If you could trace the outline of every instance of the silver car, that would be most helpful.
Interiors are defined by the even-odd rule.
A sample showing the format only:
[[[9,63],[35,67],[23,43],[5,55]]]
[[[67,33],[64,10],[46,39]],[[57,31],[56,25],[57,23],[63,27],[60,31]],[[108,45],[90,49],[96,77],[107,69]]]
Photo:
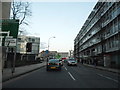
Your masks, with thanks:
[[[68,59],[67,64],[68,66],[73,65],[77,66],[77,60],[73,59]]]

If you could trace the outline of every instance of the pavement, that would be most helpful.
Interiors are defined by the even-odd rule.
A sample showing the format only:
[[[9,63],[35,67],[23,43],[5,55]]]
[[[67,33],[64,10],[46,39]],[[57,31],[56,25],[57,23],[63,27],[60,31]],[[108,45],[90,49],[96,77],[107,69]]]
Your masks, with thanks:
[[[119,69],[109,68],[100,66],[96,66],[88,64],[83,63],[85,64],[82,65],[88,66],[92,68],[100,69],[101,70],[110,71],[111,72],[120,74],[120,70]]]
[[[13,73],[11,72],[11,68],[7,69],[9,68],[3,70],[2,81],[3,82],[7,81],[13,78],[18,77],[25,74],[33,71],[41,68],[42,66],[43,68],[46,64],[46,62],[42,62],[42,63],[30,65],[18,67],[15,68],[15,72]],[[116,69],[108,68],[97,66],[87,64],[83,64],[83,65],[88,66],[92,68],[94,68],[108,71],[115,73],[116,73],[120,74],[120,70]]]
[[[13,74],[11,69],[13,68],[9,68],[3,69],[2,80],[2,82],[4,82],[16,77],[18,77],[25,74],[33,71],[41,68],[42,66],[43,68],[46,64],[46,62],[42,62],[42,63],[30,65],[18,67],[15,68],[15,72]]]

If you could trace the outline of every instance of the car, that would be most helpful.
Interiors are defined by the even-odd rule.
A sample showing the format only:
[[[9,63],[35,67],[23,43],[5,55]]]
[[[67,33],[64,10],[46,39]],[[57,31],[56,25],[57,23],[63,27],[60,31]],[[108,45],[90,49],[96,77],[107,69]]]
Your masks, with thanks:
[[[47,71],[52,70],[59,70],[60,72],[61,68],[61,64],[59,60],[60,59],[51,59],[49,60],[48,60],[46,68]]]
[[[69,59],[68,58],[67,63],[68,66],[73,65],[77,66],[77,60],[73,59]]]
[[[65,63],[69,60],[67,59],[65,59],[64,62]]]

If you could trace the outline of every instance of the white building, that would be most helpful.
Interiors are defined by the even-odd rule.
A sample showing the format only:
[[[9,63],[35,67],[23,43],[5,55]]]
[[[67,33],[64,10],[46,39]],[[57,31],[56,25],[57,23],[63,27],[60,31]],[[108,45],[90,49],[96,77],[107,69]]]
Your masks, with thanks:
[[[30,54],[39,54],[40,44],[40,39],[41,38],[32,36],[28,36],[20,35],[22,36],[18,36],[17,47],[17,53],[23,54],[27,54],[25,53]],[[31,52],[26,52],[26,44],[28,43],[32,43],[32,48]]]

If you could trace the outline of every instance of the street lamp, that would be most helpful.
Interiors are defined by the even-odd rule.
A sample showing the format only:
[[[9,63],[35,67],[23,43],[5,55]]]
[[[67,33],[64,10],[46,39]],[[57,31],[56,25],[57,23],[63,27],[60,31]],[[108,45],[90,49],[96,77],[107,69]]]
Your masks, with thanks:
[[[48,52],[49,50],[49,43],[51,38],[55,38],[55,36],[51,37],[48,39]]]

